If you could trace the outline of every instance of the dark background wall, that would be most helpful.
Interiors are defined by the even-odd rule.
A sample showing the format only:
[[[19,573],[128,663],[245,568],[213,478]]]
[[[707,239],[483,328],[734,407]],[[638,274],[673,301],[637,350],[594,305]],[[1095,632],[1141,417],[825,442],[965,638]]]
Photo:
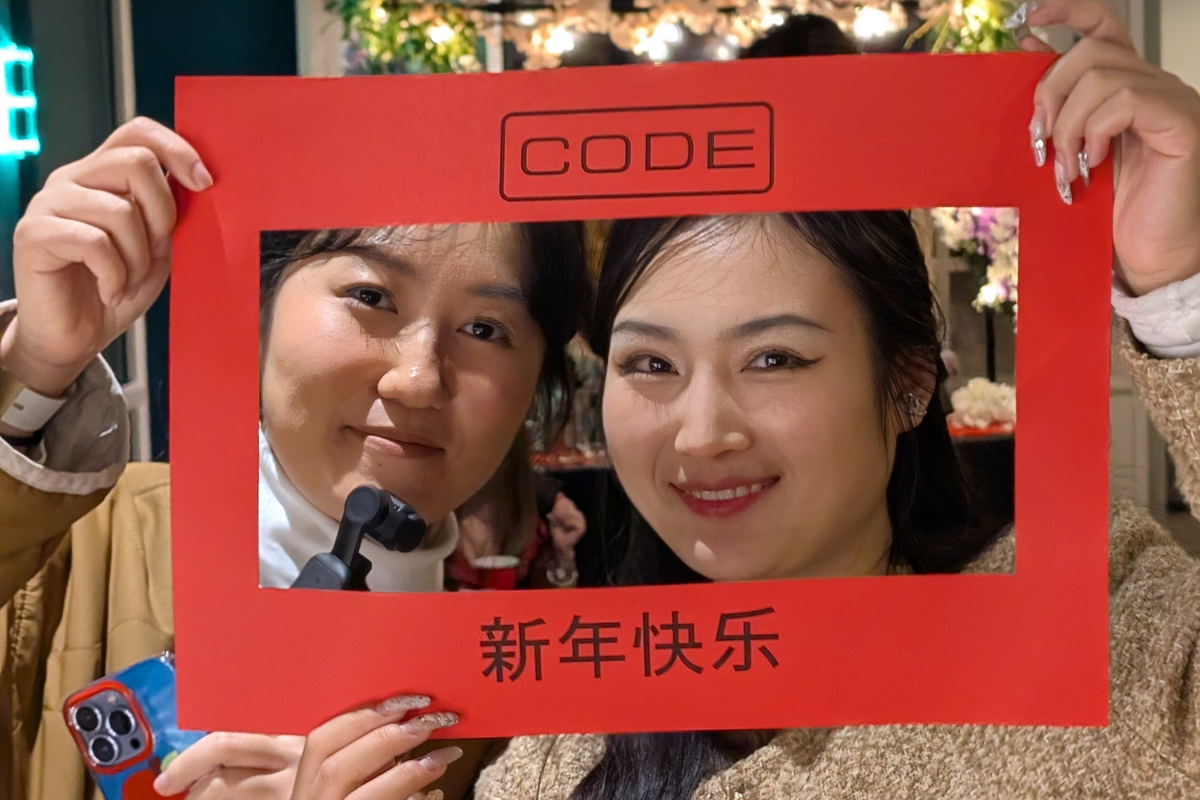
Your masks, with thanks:
[[[0,23],[18,45],[30,47],[34,50],[34,88],[38,98],[37,120],[41,153],[15,162],[18,174],[5,173],[1,190],[5,198],[0,217],[0,241],[5,242],[0,263],[0,298],[11,298],[11,227],[28,201],[55,168],[88,154],[112,131],[115,118],[108,0],[0,0]],[[16,218],[10,215],[9,197],[16,197],[19,205]]]
[[[295,75],[297,70],[295,12],[294,0],[131,0],[137,113],[173,125],[174,81],[178,75]],[[155,460],[168,460],[169,446],[167,431],[169,296],[171,284],[146,315],[148,372],[151,408],[151,451]],[[220,324],[220,309],[212,309],[214,326]]]
[[[119,122],[114,81],[113,0],[0,0],[0,24],[18,44],[33,48],[35,89],[39,100],[38,121],[42,152],[20,161],[0,157],[0,260],[0,300],[12,297],[11,231],[27,202],[54,169],[85,156],[103,142]],[[295,75],[297,70],[295,0],[130,0],[132,27],[136,112],[172,126],[176,75]],[[166,460],[169,450],[167,431],[169,288],[147,314],[147,351],[151,420],[151,453],[156,459]],[[105,353],[121,380],[127,377],[123,343],[119,341]],[[220,324],[218,309],[214,309],[214,324]]]

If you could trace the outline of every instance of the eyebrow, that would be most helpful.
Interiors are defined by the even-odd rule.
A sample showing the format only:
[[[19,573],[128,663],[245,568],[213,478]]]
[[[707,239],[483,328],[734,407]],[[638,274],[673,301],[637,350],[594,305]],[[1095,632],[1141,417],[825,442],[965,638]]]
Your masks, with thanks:
[[[678,343],[679,338],[675,331],[671,328],[635,319],[629,319],[617,324],[612,331],[613,337],[619,333],[629,333],[655,339]]]
[[[410,262],[379,247],[371,245],[354,248],[350,251],[385,268],[404,276],[412,276],[416,271]],[[515,302],[526,308],[529,306],[528,300],[520,287],[509,284],[494,282],[486,282],[473,285],[468,289],[469,293],[477,297]]]
[[[728,340],[748,338],[781,327],[805,327],[830,332],[827,327],[807,317],[792,313],[782,313],[774,315],[751,320],[722,333],[720,337],[723,340]]]
[[[364,245],[360,246],[347,248],[346,252],[353,254],[377,264],[385,268],[405,276],[412,276],[415,271],[410,262],[389,252],[384,249],[374,245]]]
[[[781,327],[807,327],[829,332],[828,328],[809,318],[794,313],[783,313],[748,321],[721,333],[719,338],[724,341],[748,338]],[[679,342],[679,335],[671,328],[631,318],[618,324],[612,330],[613,335],[624,332],[670,342]]]
[[[526,308],[529,307],[528,300],[523,292],[519,287],[508,284],[498,283],[481,283],[473,286],[468,290],[471,294],[481,298],[504,300],[515,302]]]

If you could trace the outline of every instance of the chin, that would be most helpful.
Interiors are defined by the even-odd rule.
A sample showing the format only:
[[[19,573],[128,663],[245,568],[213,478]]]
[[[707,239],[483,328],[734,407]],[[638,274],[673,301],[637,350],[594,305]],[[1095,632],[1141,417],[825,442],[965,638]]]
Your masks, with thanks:
[[[749,564],[745,560],[734,555],[726,555],[711,550],[702,542],[697,541],[689,545],[689,551],[693,556],[685,561],[686,566],[712,582],[729,582],[757,580],[765,571]]]

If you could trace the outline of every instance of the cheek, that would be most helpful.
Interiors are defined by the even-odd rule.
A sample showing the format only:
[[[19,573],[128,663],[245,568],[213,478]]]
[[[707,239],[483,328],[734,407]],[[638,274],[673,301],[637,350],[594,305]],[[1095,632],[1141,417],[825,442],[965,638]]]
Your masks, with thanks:
[[[754,413],[763,439],[775,443],[790,466],[804,477],[801,486],[820,487],[805,502],[820,502],[822,497],[831,500],[848,492],[860,492],[887,470],[887,445],[882,435],[871,376],[864,368],[860,373],[856,371],[831,372],[805,389],[758,404]]]
[[[378,350],[348,322],[344,310],[320,303],[282,304],[273,320],[271,333],[263,360],[261,386],[264,421],[276,427],[301,426],[333,414],[342,400],[361,389],[370,388],[379,360]]]
[[[610,376],[606,382],[602,403],[602,417],[607,451],[615,472],[631,498],[654,492],[656,458],[670,443],[669,420],[656,406],[630,387],[619,377]]]
[[[489,452],[499,449],[502,456],[527,417],[536,391],[541,362],[540,352],[536,357],[522,354],[518,357],[493,359],[470,370],[456,369],[454,400],[456,411],[455,416],[465,435],[463,439],[469,449],[475,449],[474,457],[483,457],[482,447]]]

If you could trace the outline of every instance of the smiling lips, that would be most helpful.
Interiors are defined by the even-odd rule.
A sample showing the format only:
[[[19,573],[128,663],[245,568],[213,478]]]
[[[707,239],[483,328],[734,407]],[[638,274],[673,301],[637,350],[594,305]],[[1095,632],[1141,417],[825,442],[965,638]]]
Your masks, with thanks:
[[[679,485],[671,484],[685,505],[692,511],[703,516],[714,517],[731,516],[745,510],[758,501],[766,491],[778,483],[779,478],[775,477],[763,481],[703,486],[692,484]]]
[[[428,458],[442,454],[444,450],[427,438],[405,432],[354,428],[353,432],[359,436],[363,437],[364,447],[388,456],[410,459]]]

